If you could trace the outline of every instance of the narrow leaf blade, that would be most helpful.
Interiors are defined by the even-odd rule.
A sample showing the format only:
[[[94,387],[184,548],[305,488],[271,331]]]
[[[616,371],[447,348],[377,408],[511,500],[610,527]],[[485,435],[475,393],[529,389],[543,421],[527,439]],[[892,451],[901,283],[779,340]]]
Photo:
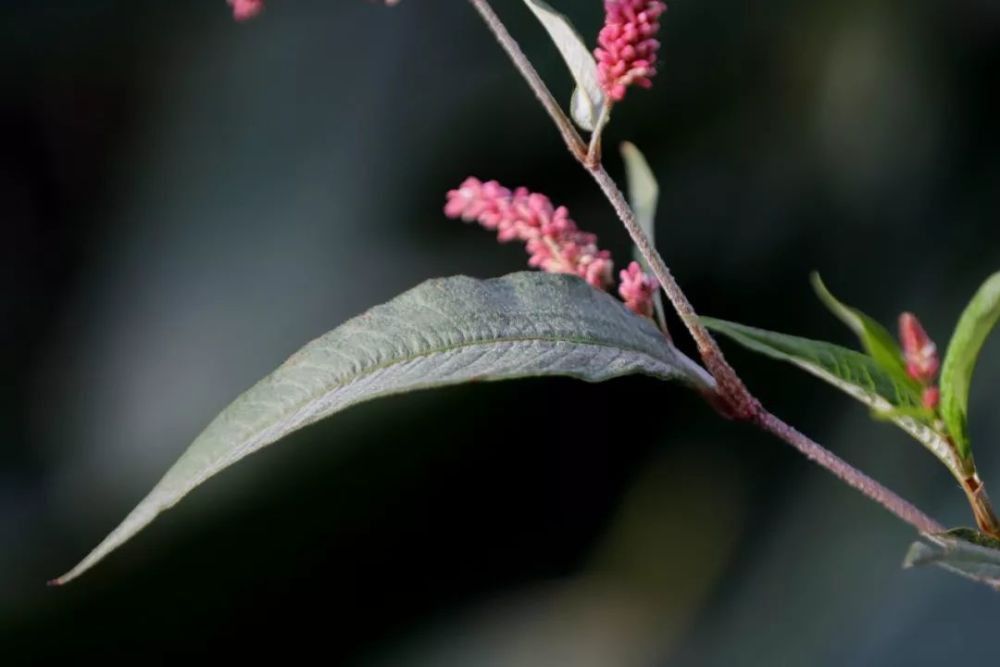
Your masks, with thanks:
[[[659,195],[659,187],[655,177],[645,157],[635,145],[625,141],[621,146],[621,153],[625,164],[630,203],[636,215],[637,221],[655,247],[655,219]],[[657,319],[663,329],[665,327],[665,312],[661,290],[657,290],[654,296],[654,307]],[[653,274],[645,258],[637,248],[633,248],[633,256],[648,274]]]
[[[979,354],[986,339],[1000,317],[1000,271],[985,281],[961,315],[948,347],[942,369],[940,381],[941,395],[941,415],[962,457],[967,459],[971,453],[967,422],[968,400],[971,380]]]
[[[542,0],[524,0],[525,4],[542,24],[560,53],[576,83],[576,89],[571,100],[570,111],[574,121],[586,131],[594,131],[599,121],[602,109],[605,103],[604,94],[599,82],[597,65],[592,53],[566,16],[558,12]]]
[[[840,301],[829,291],[817,272],[811,275],[811,281],[817,295],[830,311],[857,335],[864,349],[875,362],[898,381],[911,387],[914,391],[919,392],[919,384],[907,374],[902,352],[898,344],[891,334],[877,321],[855,308],[848,306]]]
[[[535,376],[568,376],[594,382],[634,373],[684,381],[704,390],[713,385],[705,372],[671,345],[652,323],[627,311],[621,303],[572,276],[526,272],[486,281],[457,277],[429,281],[353,319],[302,348],[270,375],[242,395],[214,419],[140,504],[83,561],[54,583],[64,583],[83,573],[206,480],[241,459],[295,431],[353,405],[378,397],[476,380],[489,381]]]
[[[869,357],[861,353],[826,342],[797,337],[711,318],[701,318],[708,328],[724,335],[747,348],[775,359],[792,363],[846,393],[895,424],[921,443],[946,465],[957,479],[963,479],[961,466],[947,440],[921,420],[913,416],[922,410],[919,393],[915,392],[910,385],[902,383],[884,370]]]

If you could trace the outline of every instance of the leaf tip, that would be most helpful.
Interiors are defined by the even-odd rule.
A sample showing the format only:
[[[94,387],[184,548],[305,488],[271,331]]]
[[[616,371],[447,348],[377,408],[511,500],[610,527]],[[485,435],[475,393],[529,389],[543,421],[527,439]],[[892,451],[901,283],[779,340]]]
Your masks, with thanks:
[[[838,307],[842,304],[835,298],[827,287],[818,270],[814,270],[809,273],[809,281],[817,297],[825,304],[836,314]]]

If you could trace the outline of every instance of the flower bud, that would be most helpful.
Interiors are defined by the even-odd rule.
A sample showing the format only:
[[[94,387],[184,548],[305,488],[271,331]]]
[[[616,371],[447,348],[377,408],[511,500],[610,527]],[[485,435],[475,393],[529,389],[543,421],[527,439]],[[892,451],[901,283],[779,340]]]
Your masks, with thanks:
[[[232,9],[235,20],[242,21],[248,20],[259,14],[264,8],[264,0],[227,0]]]
[[[940,389],[936,386],[929,386],[924,389],[922,395],[922,406],[931,410],[935,410],[938,408],[940,401]]]
[[[899,319],[899,334],[907,371],[911,377],[925,385],[932,384],[937,375],[940,365],[936,346],[926,333],[916,316],[908,312],[904,312]]]

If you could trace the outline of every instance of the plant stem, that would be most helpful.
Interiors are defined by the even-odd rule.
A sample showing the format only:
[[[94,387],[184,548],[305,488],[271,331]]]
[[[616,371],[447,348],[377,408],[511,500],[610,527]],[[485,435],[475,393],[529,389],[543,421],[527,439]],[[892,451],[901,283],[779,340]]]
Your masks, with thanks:
[[[761,406],[726,360],[715,340],[701,322],[691,304],[648,237],[638,223],[634,212],[619,188],[600,163],[591,164],[588,158],[588,147],[519,46],[486,0],[468,0],[481,16],[556,125],[572,155],[592,176],[612,206],[660,283],[675,309],[694,339],[707,369],[716,380],[718,394],[709,398],[718,409],[728,416],[752,423],[790,444],[802,454],[921,532],[942,532],[943,527],[910,503],[770,413]]]
[[[601,163],[601,140],[603,129],[609,119],[612,105],[610,101],[606,100],[602,105],[599,115],[592,133],[584,165],[589,169],[595,167]]]
[[[602,165],[587,169],[603,192],[661,285],[675,310],[688,329],[695,341],[702,359],[719,385],[719,393],[728,404],[731,415],[742,420],[753,416],[759,408],[759,404],[726,360],[715,340],[701,322],[692,305],[670,271],[665,262],[639,224],[624,195]]]
[[[763,430],[771,433],[792,446],[807,458],[829,471],[840,479],[872,500],[880,504],[898,518],[924,533],[935,533],[944,531],[944,527],[912,504],[797,430],[766,410],[762,408],[752,421]]]
[[[962,481],[962,487],[965,492],[980,531],[1000,540],[1000,523],[994,511],[984,486],[977,473],[973,472],[973,474]]]
[[[505,50],[516,67],[559,130],[570,152],[580,161],[585,161],[588,150],[587,145],[582,139],[571,121],[566,115],[524,53],[494,11],[487,0],[469,0],[486,23],[503,49]]]
[[[572,155],[592,176],[601,188],[660,283],[678,314],[694,339],[704,363],[717,382],[721,396],[733,416],[744,419],[749,418],[757,408],[757,401],[752,397],[742,381],[728,363],[713,337],[701,323],[690,303],[668,269],[664,261],[637,222],[636,217],[620,190],[601,164],[588,164],[588,147],[519,46],[492,8],[487,0],[469,0],[482,17],[527,83],[555,123]]]

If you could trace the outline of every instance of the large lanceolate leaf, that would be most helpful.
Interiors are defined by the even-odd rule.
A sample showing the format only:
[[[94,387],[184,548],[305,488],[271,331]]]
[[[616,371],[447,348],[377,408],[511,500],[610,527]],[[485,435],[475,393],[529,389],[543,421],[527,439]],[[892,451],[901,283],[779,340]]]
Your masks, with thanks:
[[[967,426],[967,408],[970,385],[977,358],[987,337],[1000,318],[1000,273],[995,273],[981,286],[961,316],[951,340],[943,364],[940,383],[941,389],[941,414],[962,457],[968,458],[971,451]]]
[[[353,319],[302,348],[275,371],[241,396],[212,421],[139,505],[82,562],[54,583],[64,583],[84,572],[207,479],[246,456],[296,430],[360,402],[387,395],[478,380],[500,380],[533,376],[568,376],[594,382],[633,373],[684,381],[701,389],[711,388],[712,379],[668,342],[649,320],[631,314],[620,302],[573,276],[520,272],[503,278],[481,281],[465,277],[431,280]]]
[[[550,5],[542,0],[524,0],[525,3],[542,24],[562,56],[576,83],[576,87],[571,100],[570,109],[573,120],[586,131],[594,131],[597,127],[605,101],[603,91],[600,85],[596,61],[584,42],[567,17],[553,9]]]
[[[633,143],[623,142],[621,146],[621,152],[626,169],[626,174],[630,203],[636,216],[637,222],[655,247],[655,218],[659,195],[659,187],[654,175],[645,157]],[[666,330],[665,312],[661,290],[657,289],[653,298],[654,308],[657,319],[662,329]],[[635,247],[633,255],[647,273],[652,275],[652,271],[644,256]]]
[[[792,336],[716,319],[701,318],[708,328],[724,335],[752,350],[770,357],[794,364],[846,393],[867,406],[877,414],[890,420],[920,442],[945,464],[958,480],[964,478],[961,464],[946,439],[927,424],[920,415],[922,408],[919,394],[910,384],[901,382],[884,370],[871,358],[861,353],[826,342]]]
[[[1000,590],[1000,542],[975,530],[964,528],[958,528],[941,533],[923,535],[927,542],[916,542],[912,544],[904,560],[904,567],[913,567],[931,564],[937,565],[952,572]]]
[[[828,290],[818,273],[812,273],[811,278],[814,289],[819,297],[833,314],[852,330],[858,337],[864,349],[875,362],[899,382],[905,385],[910,385],[913,391],[920,392],[919,384],[907,375],[903,354],[898,344],[891,334],[878,322],[857,309],[842,303]]]

